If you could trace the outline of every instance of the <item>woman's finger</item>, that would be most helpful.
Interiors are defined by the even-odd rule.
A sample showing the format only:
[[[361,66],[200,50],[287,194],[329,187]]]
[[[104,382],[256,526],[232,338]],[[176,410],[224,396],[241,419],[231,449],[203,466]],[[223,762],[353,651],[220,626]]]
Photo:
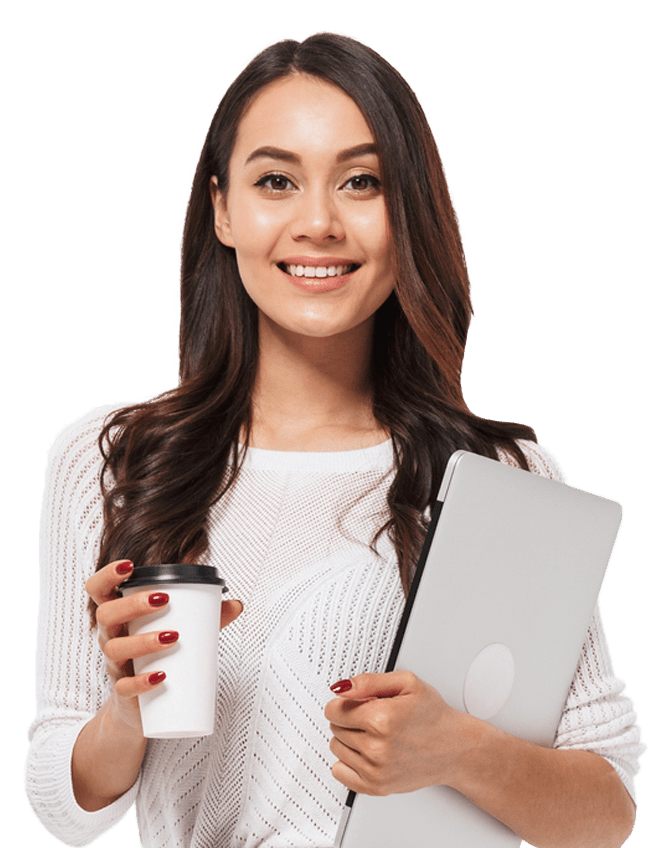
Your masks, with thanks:
[[[103,648],[106,658],[119,667],[123,666],[130,660],[169,649],[178,641],[179,635],[177,631],[153,631],[153,632],[129,636],[121,636],[108,640]]]
[[[364,778],[358,770],[353,768],[346,763],[339,759],[335,762],[331,768],[331,772],[338,782],[349,789],[362,795],[385,795],[386,791],[379,791],[371,780]]]
[[[166,606],[169,602],[169,594],[165,592],[143,591],[122,598],[112,599],[111,603],[107,602],[98,608],[97,619],[99,626],[118,635],[117,629],[135,619],[156,612]],[[221,628],[228,626],[243,612],[243,604],[236,600],[226,600],[222,602],[221,619]]]
[[[364,731],[360,729],[351,729],[330,723],[330,730],[334,738],[338,739],[343,745],[355,751],[360,751],[363,744],[364,738],[366,735]]]
[[[243,604],[237,600],[225,600],[222,602],[221,615],[221,629],[227,626],[231,623],[240,615],[243,610]]]
[[[88,579],[86,586],[86,590],[92,599],[98,606],[107,601],[117,597],[116,591],[120,584],[128,578],[133,570],[133,565],[131,561],[127,560],[119,560],[111,563],[100,569]]]
[[[325,716],[331,724],[346,729],[382,733],[386,732],[386,728],[389,699],[349,700],[342,698],[337,698],[328,702],[325,708]]]
[[[347,679],[341,680],[329,687],[333,693],[346,700],[365,700],[375,698],[393,697],[410,693],[416,691],[422,684],[414,674],[405,670],[396,670],[391,672],[377,673],[363,673]]]
[[[127,700],[149,692],[162,684],[166,678],[166,674],[161,671],[156,671],[133,676],[123,677],[116,682],[115,689],[117,696]]]
[[[349,788],[362,793],[371,795],[390,794],[391,790],[391,785],[387,769],[382,767],[381,758],[386,755],[381,751],[373,750],[371,756],[366,752],[355,750],[334,737],[330,742],[330,750],[337,760],[332,769],[333,776]]]
[[[108,601],[117,599],[117,590],[133,571],[133,563],[128,560],[119,560],[106,565],[89,578],[86,584],[86,591],[98,606]],[[104,625],[109,627],[118,623],[125,623],[139,615],[154,611],[148,607],[159,606],[159,599],[153,599],[152,595],[163,595],[167,593],[151,593],[143,592],[128,596],[122,600],[133,602],[111,607],[112,610],[100,615]],[[222,628],[233,622],[241,613],[244,605],[238,600],[226,600],[222,602],[221,623]],[[103,615],[108,615],[107,619],[103,619]]]
[[[330,741],[330,749],[333,755],[347,766],[358,772],[359,772],[366,759],[357,751],[345,744],[334,736]]]
[[[162,591],[145,591],[110,600],[112,602],[105,602],[97,609],[97,621],[100,627],[105,629],[114,635],[118,635],[118,629],[137,618],[154,613],[166,606],[169,601],[169,595]]]

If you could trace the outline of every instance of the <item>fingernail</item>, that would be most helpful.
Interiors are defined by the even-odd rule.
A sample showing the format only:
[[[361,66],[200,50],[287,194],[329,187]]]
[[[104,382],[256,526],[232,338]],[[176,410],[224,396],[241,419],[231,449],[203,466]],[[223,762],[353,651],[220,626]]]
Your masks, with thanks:
[[[353,685],[351,679],[344,679],[346,680],[341,680],[331,686],[330,687],[331,691],[337,694],[341,694],[351,689]]]
[[[169,644],[173,643],[177,641],[179,637],[179,633],[175,631],[164,631],[159,634],[158,638],[161,644]]]
[[[158,671],[151,674],[148,679],[149,684],[154,685],[162,682],[166,678],[166,674],[162,671]]]
[[[116,571],[118,574],[125,575],[129,574],[133,569],[133,564],[129,561],[125,561],[118,563],[116,567]]]
[[[159,607],[163,606],[167,604],[169,600],[169,595],[165,593],[157,592],[149,595],[148,601],[150,605],[155,607]]]

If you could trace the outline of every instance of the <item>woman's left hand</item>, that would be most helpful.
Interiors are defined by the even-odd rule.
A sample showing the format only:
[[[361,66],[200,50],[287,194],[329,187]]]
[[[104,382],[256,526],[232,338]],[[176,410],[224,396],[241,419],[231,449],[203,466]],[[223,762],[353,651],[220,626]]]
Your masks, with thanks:
[[[348,788],[362,794],[383,795],[413,791],[426,786],[453,783],[462,753],[469,742],[469,717],[447,705],[440,693],[407,670],[378,674],[361,674],[330,687],[338,697],[328,703],[325,711],[333,736],[330,745],[331,751],[338,759],[331,770],[335,778]]]

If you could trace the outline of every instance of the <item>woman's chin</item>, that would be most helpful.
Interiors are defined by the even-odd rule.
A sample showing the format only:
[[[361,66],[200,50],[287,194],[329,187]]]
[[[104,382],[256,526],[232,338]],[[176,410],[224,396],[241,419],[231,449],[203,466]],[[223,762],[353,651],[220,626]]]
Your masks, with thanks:
[[[362,333],[369,334],[370,318],[363,321],[344,321],[336,320],[336,315],[307,315],[293,321],[289,316],[286,321],[278,322],[260,312],[261,343],[263,339],[263,334],[269,332],[280,337],[286,337],[318,342],[341,339]]]

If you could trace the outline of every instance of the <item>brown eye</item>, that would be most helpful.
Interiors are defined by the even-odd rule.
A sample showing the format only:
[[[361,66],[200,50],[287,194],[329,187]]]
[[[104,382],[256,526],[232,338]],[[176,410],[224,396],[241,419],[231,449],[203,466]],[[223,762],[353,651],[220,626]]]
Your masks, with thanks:
[[[260,178],[255,184],[257,187],[264,187],[276,192],[288,190],[294,186],[288,178],[280,174],[268,174]]]
[[[366,174],[362,174],[351,178],[345,185],[345,188],[358,192],[363,192],[380,188],[380,181],[372,175]]]

